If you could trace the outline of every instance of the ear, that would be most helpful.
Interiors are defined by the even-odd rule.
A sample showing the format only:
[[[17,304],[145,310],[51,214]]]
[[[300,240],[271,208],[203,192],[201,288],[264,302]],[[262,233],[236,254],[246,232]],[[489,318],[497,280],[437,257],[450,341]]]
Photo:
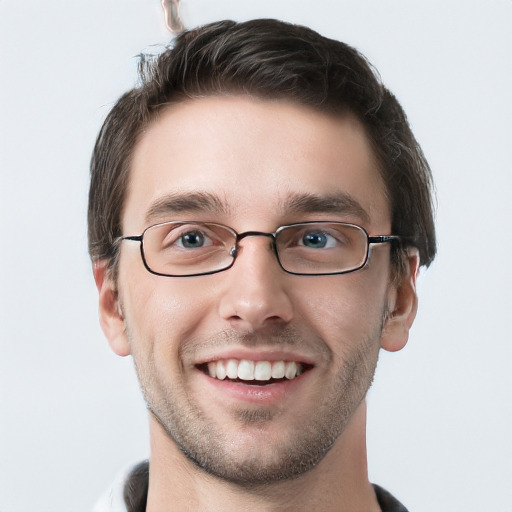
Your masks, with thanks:
[[[109,343],[112,350],[119,356],[125,356],[129,355],[131,351],[126,332],[123,313],[119,301],[117,288],[110,275],[107,261],[99,260],[93,263],[93,271],[95,280],[99,295],[99,315],[100,325]]]
[[[402,278],[398,285],[391,284],[388,294],[388,316],[385,323],[381,339],[381,345],[383,349],[391,352],[401,350],[407,343],[410,329],[416,316],[418,302],[416,290],[416,283],[420,265],[419,252],[415,249],[410,249],[408,253],[406,268],[407,273]]]

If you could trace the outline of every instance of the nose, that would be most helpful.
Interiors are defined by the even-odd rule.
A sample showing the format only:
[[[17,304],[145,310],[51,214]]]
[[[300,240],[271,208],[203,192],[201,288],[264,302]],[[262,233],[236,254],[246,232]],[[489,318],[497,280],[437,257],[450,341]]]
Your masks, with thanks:
[[[255,235],[239,241],[236,261],[231,269],[224,273],[223,277],[225,286],[219,305],[219,313],[222,318],[230,323],[232,327],[248,332],[254,332],[266,327],[278,326],[290,322],[293,316],[293,310],[292,303],[286,288],[286,283],[291,277],[280,268],[272,247],[272,241],[263,236],[259,236]]]

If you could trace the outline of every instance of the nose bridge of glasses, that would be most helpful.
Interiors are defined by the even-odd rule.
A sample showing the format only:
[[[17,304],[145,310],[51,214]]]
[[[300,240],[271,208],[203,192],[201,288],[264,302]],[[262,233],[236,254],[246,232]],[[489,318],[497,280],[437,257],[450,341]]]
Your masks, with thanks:
[[[260,236],[271,238],[273,240],[275,240],[275,235],[272,233],[263,232],[255,231],[246,231],[248,232],[244,232],[237,235],[237,243],[241,240],[247,237]]]
[[[231,248],[230,253],[232,257],[236,257],[239,253],[238,246],[239,242],[244,239],[250,237],[263,237],[270,238],[272,241],[271,247],[275,250],[275,234],[271,233],[256,231],[248,231],[241,233],[237,234],[235,246]]]

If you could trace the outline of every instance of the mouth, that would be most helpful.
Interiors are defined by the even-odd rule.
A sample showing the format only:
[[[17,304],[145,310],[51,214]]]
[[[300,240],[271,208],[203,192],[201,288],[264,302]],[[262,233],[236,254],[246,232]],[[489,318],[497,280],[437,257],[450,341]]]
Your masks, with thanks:
[[[221,360],[212,361],[198,365],[198,369],[215,380],[236,382],[256,386],[263,386],[271,384],[293,380],[311,369],[313,365],[301,362],[280,360],[278,361],[256,361],[245,359],[219,359]]]

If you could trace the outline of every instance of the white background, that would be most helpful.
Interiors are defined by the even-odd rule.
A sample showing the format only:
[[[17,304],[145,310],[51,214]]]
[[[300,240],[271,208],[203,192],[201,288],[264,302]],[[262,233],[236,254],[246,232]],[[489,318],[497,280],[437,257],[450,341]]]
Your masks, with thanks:
[[[274,17],[312,26],[323,34],[355,45],[378,67],[384,81],[400,99],[431,164],[437,184],[439,256],[419,281],[420,311],[408,347],[398,354],[383,354],[369,401],[369,465],[371,479],[394,492],[414,512],[450,511],[455,512],[512,511],[512,343],[509,326],[511,314],[511,180],[512,0],[453,1],[321,0],[302,2],[295,0],[183,0],[182,15],[188,27],[224,18]],[[98,326],[96,295],[86,249],[86,206],[89,156],[102,120],[119,95],[135,83],[137,53],[168,40],[159,0],[23,0],[0,0],[0,511],[5,512],[86,512],[121,467],[148,454],[146,415],[130,361],[113,356]]]

